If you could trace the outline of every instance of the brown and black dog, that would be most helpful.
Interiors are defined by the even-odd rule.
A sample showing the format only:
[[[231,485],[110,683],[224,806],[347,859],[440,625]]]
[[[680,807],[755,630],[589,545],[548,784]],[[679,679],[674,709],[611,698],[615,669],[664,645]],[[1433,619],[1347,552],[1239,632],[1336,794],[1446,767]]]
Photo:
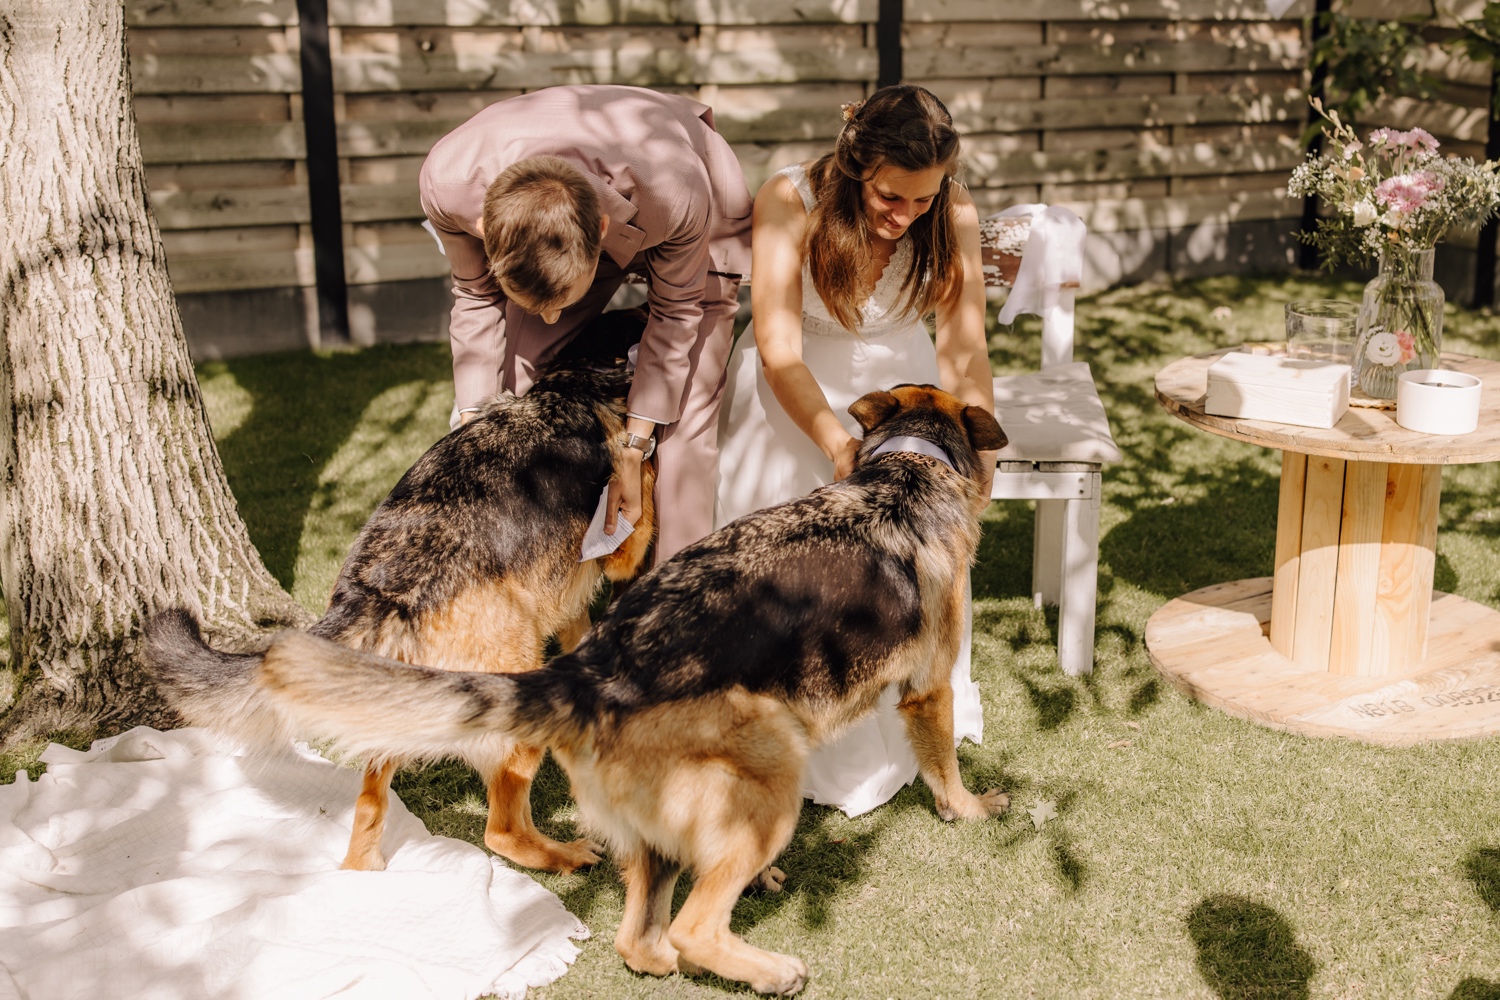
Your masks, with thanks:
[[[547,639],[555,634],[564,650],[572,650],[588,627],[588,606],[604,578],[622,582],[636,575],[654,534],[653,463],[644,463],[642,517],[622,546],[603,558],[580,562],[581,542],[618,460],[630,376],[623,366],[598,366],[639,338],[645,314],[633,310],[604,314],[520,397],[498,396],[474,419],[441,439],[413,464],[363,526],[337,578],[328,610],[309,632],[349,648],[444,670],[516,673],[541,668]],[[484,841],[493,851],[523,866],[566,872],[598,861],[595,845],[581,839],[564,845],[542,834],[532,823],[530,785],[545,750],[496,730],[492,737],[465,745],[462,755],[483,775],[490,802]],[[406,757],[396,752],[371,754],[356,809],[350,844],[342,868],[383,870],[381,844],[392,772]],[[238,705],[205,691],[176,705],[188,720],[244,733],[255,721]]]
[[[981,819],[1004,811],[1009,797],[996,789],[977,796],[962,785],[952,737],[951,667],[962,636],[966,574],[977,546],[985,476],[977,452],[1002,447],[1006,438],[991,414],[929,386],[902,386],[864,396],[849,409],[866,431],[852,475],[808,495],[737,520],[638,579],[574,651],[535,672],[511,675],[453,673],[396,663],[297,632],[282,633],[262,657],[232,657],[207,648],[186,613],[161,615],[150,625],[151,663],[173,703],[194,702],[231,689],[239,703],[363,753],[416,757],[464,754],[502,738],[550,748],[568,774],[585,828],[612,850],[626,881],[625,912],[615,945],[631,969],[660,975],[703,968],[766,993],[789,994],[802,988],[808,971],[800,959],[755,948],[730,931],[730,912],[741,892],[789,843],[800,811],[802,774],[808,752],[873,710],[885,685],[898,684],[909,738],[942,818]],[[674,885],[683,867],[695,871],[695,885],[675,919],[669,914]],[[909,449],[911,437],[933,443],[951,457],[952,465]]]

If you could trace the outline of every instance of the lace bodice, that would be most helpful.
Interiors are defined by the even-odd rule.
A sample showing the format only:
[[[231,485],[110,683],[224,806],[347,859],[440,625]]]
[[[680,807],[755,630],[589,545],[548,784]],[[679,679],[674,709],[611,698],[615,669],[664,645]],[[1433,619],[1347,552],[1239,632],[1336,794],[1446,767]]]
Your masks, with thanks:
[[[868,299],[860,307],[861,322],[857,333],[866,340],[876,339],[908,330],[921,319],[913,312],[903,308],[906,295],[902,290],[905,278],[912,266],[913,255],[909,233],[900,238],[891,257]],[[804,260],[802,271],[802,306],[804,335],[829,336],[848,336],[851,331],[837,323],[831,316],[813,284],[809,266]],[[777,171],[792,181],[809,213],[814,203],[814,198],[805,168],[799,164]]]

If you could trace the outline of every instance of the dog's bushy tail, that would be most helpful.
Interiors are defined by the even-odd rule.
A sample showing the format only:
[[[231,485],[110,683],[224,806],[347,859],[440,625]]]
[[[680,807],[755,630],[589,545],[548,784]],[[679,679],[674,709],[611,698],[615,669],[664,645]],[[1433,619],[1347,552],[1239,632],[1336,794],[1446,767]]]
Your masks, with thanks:
[[[197,618],[189,611],[179,608],[152,615],[145,627],[145,660],[157,686],[172,707],[191,724],[205,726],[253,743],[272,746],[292,735],[291,721],[256,683],[263,654],[239,654],[216,651],[203,640]]]
[[[516,679],[511,675],[440,670],[408,664],[348,648],[302,631],[281,632],[266,652],[259,669],[258,684],[268,698],[293,721],[298,731],[332,739],[340,749],[370,758],[429,759],[452,755],[465,756],[466,744],[503,735],[533,743],[546,738],[529,726],[516,727]]]
[[[530,725],[515,733],[515,681],[510,675],[442,671],[353,650],[305,632],[288,630],[277,635],[263,654],[233,654],[216,651],[203,642],[196,619],[186,611],[176,610],[155,616],[147,625],[147,659],[157,682],[174,708],[191,722],[268,746],[294,735],[330,739],[342,751],[373,759],[415,760],[464,755],[469,743],[502,734],[534,743],[546,739]]]

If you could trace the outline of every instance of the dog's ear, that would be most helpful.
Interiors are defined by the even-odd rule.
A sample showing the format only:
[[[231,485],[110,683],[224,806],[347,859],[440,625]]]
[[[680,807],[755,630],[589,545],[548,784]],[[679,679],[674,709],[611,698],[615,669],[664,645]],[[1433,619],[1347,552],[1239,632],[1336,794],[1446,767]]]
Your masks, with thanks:
[[[848,411],[858,422],[866,434],[889,418],[900,406],[900,402],[892,393],[884,391],[875,391],[862,396],[849,406]]]
[[[1009,439],[999,424],[993,413],[981,407],[972,405],[966,407],[963,413],[963,420],[973,447],[978,451],[992,451],[1004,448]]]

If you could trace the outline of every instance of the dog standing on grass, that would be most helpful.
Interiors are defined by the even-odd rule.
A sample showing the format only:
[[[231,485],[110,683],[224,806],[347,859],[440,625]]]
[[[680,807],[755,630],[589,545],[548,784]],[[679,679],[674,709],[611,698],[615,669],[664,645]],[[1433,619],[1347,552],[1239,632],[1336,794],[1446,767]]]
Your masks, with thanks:
[[[602,580],[628,581],[642,564],[654,532],[653,464],[644,463],[642,517],[620,548],[602,558],[579,562],[583,537],[618,462],[630,376],[624,367],[596,368],[591,356],[622,354],[630,339],[638,340],[645,316],[632,311],[605,315],[521,397],[498,396],[475,419],[439,440],[407,471],[360,531],[337,578],[328,611],[309,632],[347,647],[407,663],[454,671],[518,673],[538,669],[550,635],[571,651],[589,626],[588,607]],[[484,842],[491,850],[522,866],[564,872],[599,861],[595,845],[583,839],[564,844],[545,836],[533,825],[529,789],[545,750],[498,730],[461,748],[486,782],[489,806]],[[394,747],[370,754],[343,869],[382,870],[381,844],[392,772],[407,757]],[[174,703],[188,721],[242,733],[255,721],[253,705],[220,698],[212,689]],[[404,714],[409,708],[397,702],[390,710]]]
[[[270,725],[326,734],[357,752],[411,758],[463,754],[501,739],[550,748],[568,774],[584,826],[613,852],[626,882],[625,911],[615,944],[630,969],[659,975],[705,969],[773,995],[800,991],[808,973],[800,959],[755,948],[730,931],[730,913],[742,890],[773,861],[792,836],[801,806],[801,777],[808,751],[872,710],[886,684],[898,684],[909,738],[940,817],[980,819],[1003,812],[1009,797],[996,789],[977,795],[963,787],[953,743],[950,670],[962,633],[966,574],[978,545],[985,476],[977,452],[1002,448],[1006,440],[993,415],[930,386],[902,386],[864,396],[849,408],[866,432],[852,475],[804,497],[748,515],[684,550],[637,581],[574,651],[531,673],[505,675],[449,672],[397,663],[298,632],[282,632],[263,656],[229,656],[204,646],[185,611],[158,616],[148,627],[149,661],[174,705],[226,699]],[[674,885],[684,866],[695,871],[694,887],[674,920],[670,912]]]

